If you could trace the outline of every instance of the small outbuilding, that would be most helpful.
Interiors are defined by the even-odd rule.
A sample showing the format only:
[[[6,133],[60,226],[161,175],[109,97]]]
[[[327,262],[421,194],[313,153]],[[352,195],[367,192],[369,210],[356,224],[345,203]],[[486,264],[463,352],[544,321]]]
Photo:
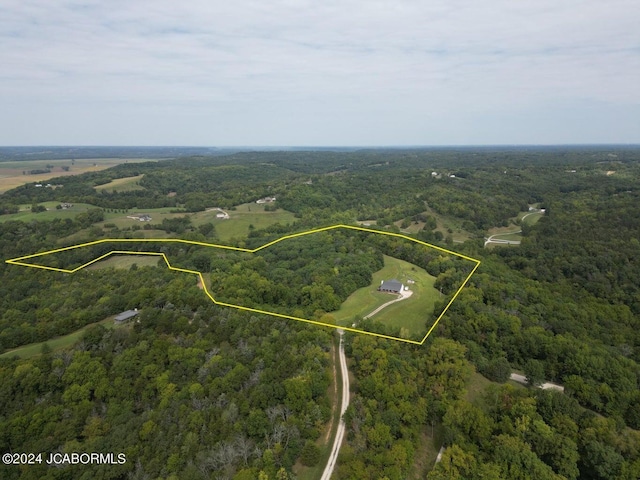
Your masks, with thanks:
[[[115,323],[122,323],[138,315],[139,311],[136,309],[132,310],[128,310],[121,313],[117,315],[114,319]]]

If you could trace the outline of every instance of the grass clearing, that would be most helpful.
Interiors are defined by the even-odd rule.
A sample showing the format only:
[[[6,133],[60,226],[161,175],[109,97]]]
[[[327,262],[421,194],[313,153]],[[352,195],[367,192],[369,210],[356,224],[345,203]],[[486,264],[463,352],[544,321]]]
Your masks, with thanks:
[[[440,297],[440,293],[433,287],[435,278],[422,269],[408,262],[384,255],[384,268],[373,274],[372,284],[357,290],[348,297],[338,310],[332,313],[338,324],[343,325],[350,325],[356,316],[364,317],[381,305],[395,299],[396,295],[378,292],[376,287],[384,280],[395,279],[404,283],[414,292],[412,296],[400,302],[388,306],[376,314],[373,318],[378,321],[400,328],[406,329],[410,335],[425,333],[425,321],[432,312],[435,301]],[[412,280],[416,283],[407,285],[407,280]]]
[[[110,268],[119,269],[124,269],[129,270],[134,265],[141,267],[149,266],[150,267],[157,267],[161,264],[166,266],[162,257],[155,255],[111,255],[110,257],[95,263],[87,267],[87,270],[97,270]]]
[[[83,173],[100,171],[124,163],[135,163],[151,161],[157,161],[157,159],[96,158],[98,159],[89,159],[39,160],[11,162],[0,162],[0,193],[30,183],[44,183],[53,178],[65,176],[78,175]],[[33,170],[44,169],[48,166],[52,166],[50,173],[36,174],[22,174]],[[68,168],[68,172],[64,170],[63,167]]]
[[[505,234],[500,234],[493,237],[495,239],[502,240],[517,241],[521,241],[523,236],[519,233],[503,233]]]
[[[294,213],[279,209],[274,212],[264,211],[264,205],[252,203],[237,205],[234,209],[223,210],[229,214],[230,219],[225,219],[215,218],[220,211],[213,209],[203,212],[194,213],[191,217],[192,223],[196,226],[209,222],[214,224],[218,237],[221,241],[226,242],[234,238],[247,238],[251,225],[256,229],[262,229],[277,223],[286,224],[293,223],[295,219]]]
[[[20,209],[18,213],[5,215],[0,215],[0,222],[4,222],[12,220],[27,222],[34,220],[42,220],[49,221],[57,218],[62,219],[73,219],[79,214],[87,211],[92,208],[98,208],[93,205],[84,203],[76,204],[66,209],[59,209],[55,208],[61,203],[56,201],[52,201],[50,202],[43,202],[38,204],[47,208],[47,211],[35,213],[31,211],[31,205],[20,205]]]
[[[229,214],[229,219],[216,218],[220,211],[212,208],[206,211],[193,213],[179,211],[174,207],[168,207],[149,209],[139,209],[135,208],[127,210],[104,211],[104,221],[94,225],[105,230],[107,237],[110,227],[104,225],[110,224],[122,230],[137,226],[154,225],[161,224],[163,220],[186,216],[190,218],[193,226],[197,227],[205,223],[210,222],[214,224],[220,242],[225,243],[233,239],[247,238],[251,226],[256,229],[261,229],[277,223],[290,224],[296,220],[293,213],[280,209],[273,212],[265,211],[263,205],[249,203],[236,206],[234,209],[223,210]],[[15,220],[27,222],[33,220],[52,220],[58,218],[74,218],[79,214],[97,206],[89,204],[75,204],[67,209],[59,209],[55,208],[61,203],[52,201],[38,204],[46,207],[48,211],[36,213],[31,212],[31,205],[21,205],[18,213],[0,216],[0,222]],[[133,232],[133,236],[137,238],[150,238],[154,236],[165,238],[173,236],[161,230],[145,230],[141,229]],[[127,185],[131,189],[136,189],[140,186],[134,184],[143,175],[116,180],[98,188],[104,188],[117,182],[123,181],[117,190],[121,192],[122,185]],[[135,218],[128,218],[147,213],[152,219],[148,222],[142,222]],[[77,238],[84,239],[84,234],[78,232]]]
[[[103,191],[110,191],[125,192],[138,190],[142,190],[146,189],[138,184],[139,180],[143,178],[144,174],[136,176],[127,177],[116,179],[106,184],[101,185],[94,187],[95,190],[100,192]]]
[[[177,209],[174,207],[164,207],[152,209],[139,209],[135,208],[127,210],[124,214],[122,211],[105,211],[105,222],[96,223],[97,226],[105,228],[105,224],[113,224],[120,229],[124,229],[135,226],[143,227],[148,224],[161,224],[163,219],[168,219],[193,215],[186,212],[171,213]],[[128,218],[147,213],[152,219],[148,222],[142,222],[135,218]]]
[[[467,390],[465,394],[464,399],[471,403],[476,404],[483,402],[483,395],[487,388],[491,385],[500,385],[499,383],[492,381],[488,379],[478,372],[474,372],[471,376],[467,385]]]
[[[79,340],[87,329],[95,325],[101,325],[110,329],[115,327],[114,322],[114,316],[110,316],[104,320],[87,325],[69,334],[51,339],[46,341],[29,344],[8,351],[0,355],[0,358],[9,358],[17,356],[23,359],[28,359],[40,355],[44,344],[48,344],[52,352],[59,351],[71,347]]]
[[[522,212],[522,213],[518,215],[518,217],[524,224],[531,225],[535,225],[540,219],[545,214],[541,212],[531,212],[533,213]]]
[[[414,458],[414,462],[408,477],[411,480],[417,480],[424,479],[426,475],[433,467],[439,451],[444,441],[444,427],[439,423],[426,426],[420,435]]]
[[[454,217],[450,217],[439,214],[432,209],[428,207],[424,213],[435,218],[437,224],[435,231],[440,231],[445,239],[450,234],[454,242],[459,243],[463,243],[472,237],[472,235],[462,227],[463,220]]]

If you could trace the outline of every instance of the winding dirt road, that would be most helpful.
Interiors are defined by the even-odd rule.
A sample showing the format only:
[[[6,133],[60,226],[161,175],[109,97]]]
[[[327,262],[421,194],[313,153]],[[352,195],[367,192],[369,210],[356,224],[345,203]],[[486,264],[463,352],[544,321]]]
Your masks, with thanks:
[[[342,381],[342,398],[340,412],[340,419],[331,452],[326,466],[321,478],[321,480],[329,480],[333,472],[345,431],[345,424],[343,418],[342,418],[349,404],[350,399],[349,390],[349,379],[344,350],[343,336],[344,332],[343,330],[338,330],[340,336],[339,353]]]

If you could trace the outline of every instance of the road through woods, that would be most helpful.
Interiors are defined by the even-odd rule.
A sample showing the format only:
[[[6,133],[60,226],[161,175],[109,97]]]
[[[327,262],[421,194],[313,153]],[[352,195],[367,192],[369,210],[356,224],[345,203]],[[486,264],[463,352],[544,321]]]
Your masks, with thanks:
[[[322,476],[320,480],[329,480],[333,472],[344,435],[345,429],[345,424],[343,418],[342,418],[349,404],[350,397],[349,394],[349,379],[344,350],[344,341],[343,336],[344,332],[342,330],[338,330],[340,336],[339,349],[339,353],[342,381],[342,398],[340,412],[340,419],[336,433],[330,456]]]

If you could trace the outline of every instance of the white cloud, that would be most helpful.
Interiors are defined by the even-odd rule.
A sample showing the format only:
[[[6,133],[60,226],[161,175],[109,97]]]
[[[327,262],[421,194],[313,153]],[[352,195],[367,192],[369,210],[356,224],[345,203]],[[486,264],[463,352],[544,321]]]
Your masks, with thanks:
[[[161,130],[164,143],[232,144],[300,144],[312,138],[321,143],[414,143],[451,143],[475,136],[471,130],[447,137],[453,141],[436,141],[459,128],[473,129],[474,120],[495,126],[495,131],[472,143],[513,143],[510,138],[501,139],[500,118],[521,118],[522,129],[542,120],[536,113],[568,104],[594,117],[595,123],[614,118],[621,107],[640,113],[640,56],[639,11],[636,1],[550,0],[434,1],[245,1],[227,2],[202,0],[88,1],[4,0],[0,20],[0,102],[9,106],[0,117],[0,143],[89,143],[89,137],[100,143],[148,143]],[[61,118],[70,125],[79,126],[77,118],[93,119],[106,109],[114,123],[97,122],[95,133],[86,125],[66,133],[43,122],[29,130],[10,119],[17,112],[41,112]],[[594,141],[568,129],[566,142]],[[126,136],[116,118],[132,119]],[[205,132],[200,123],[219,125],[215,132]],[[620,141],[609,134],[595,141]],[[131,137],[130,128],[137,128],[138,141]],[[625,141],[640,141],[632,132]],[[362,139],[349,141],[348,132]],[[417,128],[417,122],[427,122],[426,128]]]

